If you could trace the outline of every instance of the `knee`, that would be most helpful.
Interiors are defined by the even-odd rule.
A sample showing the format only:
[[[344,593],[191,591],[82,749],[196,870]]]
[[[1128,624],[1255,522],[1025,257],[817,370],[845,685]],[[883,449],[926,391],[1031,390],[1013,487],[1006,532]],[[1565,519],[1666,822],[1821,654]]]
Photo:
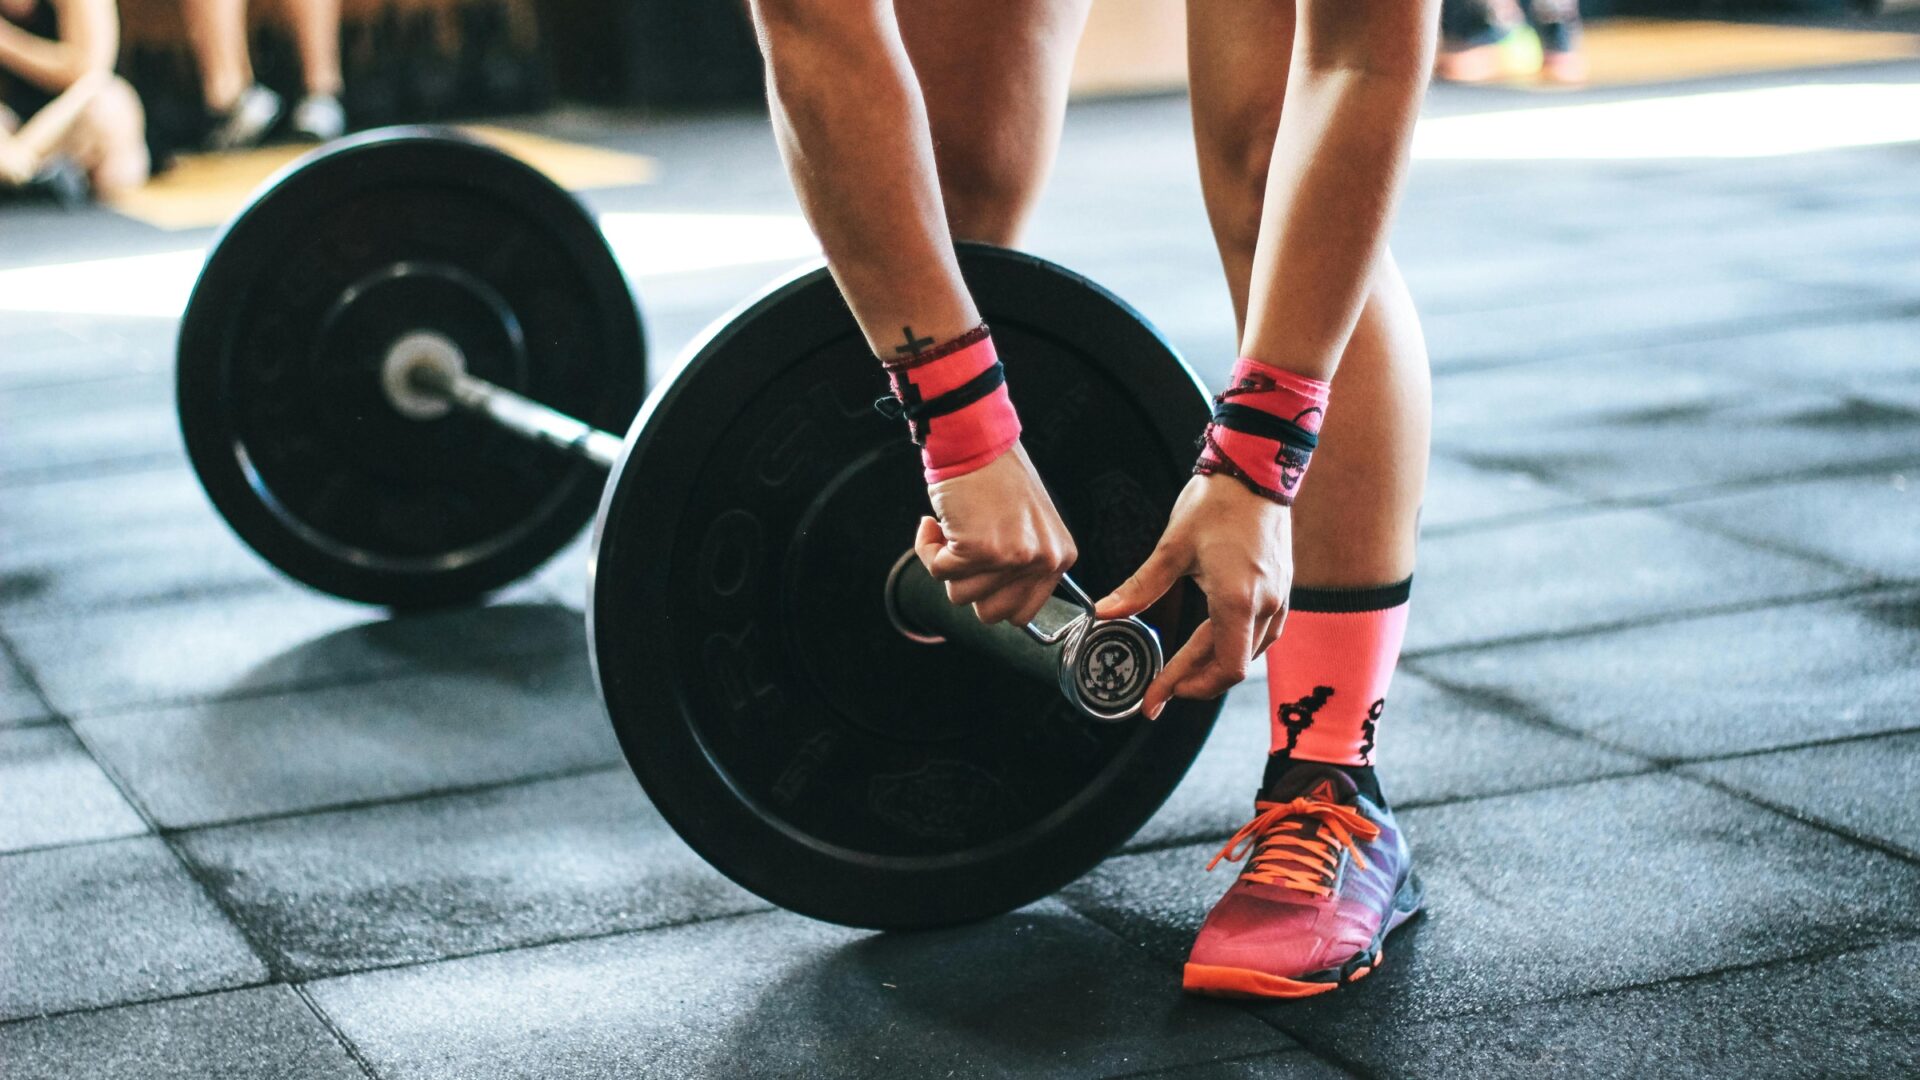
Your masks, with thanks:
[[[1264,205],[1268,175],[1282,107],[1277,95],[1274,100],[1251,103],[1214,119],[1199,134],[1204,167],[1210,175],[1210,203],[1217,235],[1225,242],[1251,249],[1257,238]]]
[[[942,196],[951,232],[956,240],[968,240],[1008,246],[1014,245],[1039,181],[1028,152],[1016,147],[992,145],[1001,140],[990,139],[959,153],[956,148],[939,147],[939,168]]]
[[[144,185],[149,176],[150,162],[145,139],[144,111],[137,93],[128,83],[116,77],[102,90],[83,115],[88,144],[94,149],[89,169],[96,194],[109,196]]]

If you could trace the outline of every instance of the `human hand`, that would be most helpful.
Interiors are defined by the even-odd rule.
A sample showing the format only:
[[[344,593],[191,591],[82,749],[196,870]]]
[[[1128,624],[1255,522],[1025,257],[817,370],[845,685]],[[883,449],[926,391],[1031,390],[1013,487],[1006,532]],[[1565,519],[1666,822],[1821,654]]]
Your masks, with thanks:
[[[1137,572],[1095,607],[1099,618],[1119,618],[1145,611],[1183,577],[1192,577],[1207,597],[1209,615],[1149,687],[1141,708],[1149,718],[1157,717],[1171,697],[1216,698],[1244,679],[1251,663],[1280,635],[1293,578],[1290,508],[1256,494],[1228,475],[1193,476],[1179,496],[1159,544]]]
[[[1077,548],[1020,443],[981,469],[932,484],[928,489],[936,516],[921,519],[914,550],[932,577],[945,583],[950,602],[970,604],[983,623],[1006,621],[1023,624],[1032,620],[1052,595],[1058,581],[1077,559]]]
[[[23,186],[30,182],[38,171],[38,162],[35,156],[16,140],[0,133],[0,184],[16,187]]]

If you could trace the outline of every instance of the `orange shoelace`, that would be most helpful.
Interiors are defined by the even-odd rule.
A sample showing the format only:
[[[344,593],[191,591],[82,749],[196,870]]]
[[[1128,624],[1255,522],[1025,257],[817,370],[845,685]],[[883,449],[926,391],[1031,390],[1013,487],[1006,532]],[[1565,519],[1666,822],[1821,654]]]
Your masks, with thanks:
[[[1380,827],[1351,807],[1301,796],[1288,802],[1256,801],[1257,815],[1239,830],[1211,860],[1206,869],[1213,870],[1222,859],[1236,863],[1251,856],[1241,874],[1247,880],[1286,887],[1320,897],[1328,896],[1342,846],[1362,869],[1369,868],[1354,837],[1370,841],[1379,835]],[[1322,826],[1318,836],[1305,835],[1313,821]]]

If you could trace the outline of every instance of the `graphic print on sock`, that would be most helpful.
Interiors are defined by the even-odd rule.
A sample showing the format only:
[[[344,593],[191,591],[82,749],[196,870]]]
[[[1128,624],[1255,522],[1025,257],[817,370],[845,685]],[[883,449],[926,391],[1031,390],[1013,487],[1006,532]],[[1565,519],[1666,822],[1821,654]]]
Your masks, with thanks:
[[[1369,707],[1365,718],[1362,723],[1363,740],[1359,748],[1359,752],[1364,764],[1371,765],[1378,722],[1384,710],[1385,697],[1374,701]]]
[[[1279,753],[1289,757],[1298,744],[1300,738],[1313,723],[1316,713],[1325,705],[1334,693],[1333,688],[1326,686],[1316,686],[1312,693],[1293,702],[1281,705],[1277,711],[1277,720],[1287,733],[1285,747]]]
[[[1372,765],[1390,686],[1407,624],[1411,578],[1389,585],[1342,588],[1294,587],[1289,618],[1279,638],[1266,653],[1270,732],[1269,753],[1282,760],[1309,761],[1358,767]]]

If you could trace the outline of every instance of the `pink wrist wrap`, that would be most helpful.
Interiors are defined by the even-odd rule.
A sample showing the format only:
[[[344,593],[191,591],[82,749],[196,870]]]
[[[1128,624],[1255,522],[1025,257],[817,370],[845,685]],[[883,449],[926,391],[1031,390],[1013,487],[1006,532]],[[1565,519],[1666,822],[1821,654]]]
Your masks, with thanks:
[[[893,391],[893,400],[881,398],[882,411],[907,419],[912,441],[921,448],[925,480],[928,484],[970,473],[990,463],[1012,446],[1022,433],[988,329],[984,324],[952,341],[900,359],[882,361]]]
[[[1293,373],[1245,356],[1236,362],[1228,389],[1216,398],[1212,420],[1205,430],[1202,450],[1193,472],[1205,475],[1224,474],[1236,478],[1257,494],[1286,506],[1292,504],[1317,441],[1328,400],[1329,384]]]

